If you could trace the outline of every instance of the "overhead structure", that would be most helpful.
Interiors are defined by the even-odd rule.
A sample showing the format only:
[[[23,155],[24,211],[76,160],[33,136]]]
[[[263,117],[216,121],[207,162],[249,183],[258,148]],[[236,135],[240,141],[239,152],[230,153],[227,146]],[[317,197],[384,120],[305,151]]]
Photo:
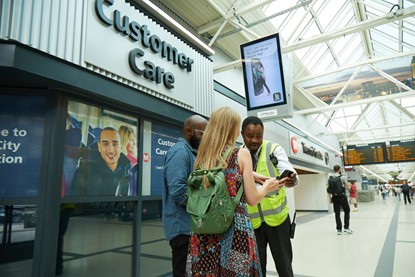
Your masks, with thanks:
[[[294,81],[294,114],[308,114],[330,131],[316,135],[316,137],[335,134],[341,143],[339,149],[344,145],[415,139],[415,1],[402,0],[394,1],[372,0],[305,0],[295,1],[273,0],[200,0],[196,1],[178,0],[151,1],[161,9],[172,11],[178,16],[174,19],[179,21],[213,49],[218,48],[234,60],[228,64],[213,68],[215,74],[241,66],[239,45],[278,32],[282,41],[282,52],[293,53],[294,59],[293,71]],[[374,175],[370,171],[386,179],[391,179],[389,172],[400,172],[397,178],[404,179],[414,178],[415,162],[402,164],[374,165],[365,165],[368,176]]]

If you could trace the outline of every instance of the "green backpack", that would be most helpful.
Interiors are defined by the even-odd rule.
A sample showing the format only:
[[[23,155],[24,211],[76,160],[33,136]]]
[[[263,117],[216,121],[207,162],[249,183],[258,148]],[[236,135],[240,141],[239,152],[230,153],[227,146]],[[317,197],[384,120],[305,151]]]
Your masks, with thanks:
[[[226,231],[232,224],[236,207],[239,202],[243,192],[243,183],[233,200],[228,193],[227,185],[224,172],[219,166],[212,169],[202,169],[194,170],[190,175],[188,179],[188,200],[186,209],[190,215],[191,229],[194,234],[220,234]],[[210,183],[210,187],[204,190],[203,183],[203,176],[206,175]]]

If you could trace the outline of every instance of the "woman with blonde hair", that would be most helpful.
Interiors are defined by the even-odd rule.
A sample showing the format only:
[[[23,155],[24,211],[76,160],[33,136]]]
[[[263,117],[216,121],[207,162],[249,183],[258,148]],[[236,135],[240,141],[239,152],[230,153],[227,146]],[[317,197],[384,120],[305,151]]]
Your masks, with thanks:
[[[137,163],[136,142],[136,136],[134,131],[132,127],[124,125],[123,125],[119,127],[118,132],[121,138],[121,145],[122,149],[121,150],[126,156],[130,161],[133,167]]]
[[[260,202],[267,193],[283,186],[286,178],[279,180],[272,178],[268,179],[252,171],[252,163],[250,154],[245,148],[234,148],[235,143],[240,131],[241,118],[234,110],[228,107],[223,107],[213,112],[206,128],[199,147],[194,168],[212,168],[216,166],[224,167],[228,191],[231,197],[235,197],[239,188],[243,186],[244,192],[235,210],[234,222],[228,230],[221,234],[191,234],[186,270],[186,276],[262,276],[253,227],[247,212],[246,204],[255,205]],[[232,148],[228,157],[222,157],[229,148]],[[263,185],[256,187],[255,181]],[[206,181],[205,187],[210,184]]]

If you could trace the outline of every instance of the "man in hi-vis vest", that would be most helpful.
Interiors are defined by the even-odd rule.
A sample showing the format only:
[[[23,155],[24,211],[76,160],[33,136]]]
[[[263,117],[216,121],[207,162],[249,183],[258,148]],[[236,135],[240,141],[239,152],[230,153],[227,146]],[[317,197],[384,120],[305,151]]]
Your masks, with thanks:
[[[280,277],[293,277],[292,262],[293,255],[290,237],[290,223],[289,211],[287,203],[285,187],[281,187],[279,190],[269,194],[255,207],[248,206],[248,210],[255,232],[263,276],[266,276],[267,246],[269,244],[276,268]],[[258,117],[252,116],[246,118],[242,125],[242,136],[244,140],[244,147],[249,149],[252,158],[254,171],[268,177],[278,177],[285,170],[289,170],[293,172],[289,177],[285,183],[286,187],[292,187],[298,184],[298,177],[283,148],[278,144],[263,140],[264,124]]]

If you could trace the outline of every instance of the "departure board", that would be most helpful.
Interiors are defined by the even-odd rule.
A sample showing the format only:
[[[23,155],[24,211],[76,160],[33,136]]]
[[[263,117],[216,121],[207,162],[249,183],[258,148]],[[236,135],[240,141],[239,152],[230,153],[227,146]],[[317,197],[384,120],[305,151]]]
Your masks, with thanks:
[[[369,164],[386,163],[386,147],[385,143],[371,143],[373,144],[357,145],[351,145],[343,148],[343,160],[345,166],[350,165],[358,165]]]
[[[404,162],[415,161],[415,140],[407,140],[403,141],[391,141],[387,147],[386,149],[387,151],[387,161],[390,162]]]

